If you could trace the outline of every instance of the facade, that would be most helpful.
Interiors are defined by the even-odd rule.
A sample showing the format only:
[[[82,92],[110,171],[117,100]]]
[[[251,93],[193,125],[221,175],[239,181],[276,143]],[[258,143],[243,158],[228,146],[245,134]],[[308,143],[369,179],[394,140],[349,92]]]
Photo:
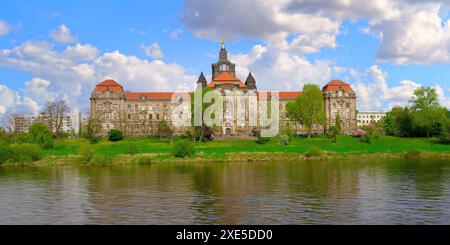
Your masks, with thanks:
[[[387,113],[386,112],[382,112],[358,111],[357,114],[357,127],[367,126],[368,125],[379,122],[379,121],[385,117]]]
[[[171,116],[177,104],[178,97],[190,96],[190,92],[178,95],[172,92],[126,92],[122,85],[113,80],[105,80],[97,85],[91,95],[91,116],[99,118],[104,130],[104,135],[111,129],[119,129],[127,136],[156,136],[159,122],[164,121],[170,123]],[[228,54],[223,41],[218,61],[212,65],[212,78],[209,83],[202,72],[198,78],[197,87],[209,87],[221,96],[223,103],[223,119],[215,134],[224,136],[226,135],[245,136],[251,135],[253,130],[258,128],[259,123],[262,119],[258,111],[253,110],[263,96],[271,98],[273,92],[265,93],[258,92],[257,83],[252,73],[248,74],[247,78],[243,81],[236,77],[235,64],[228,60]],[[356,95],[348,84],[338,80],[334,80],[326,85],[323,90],[325,104],[324,108],[328,127],[335,123],[337,113],[341,114],[343,132],[348,133],[356,128]],[[302,95],[300,91],[294,92],[278,92],[280,117],[279,125],[281,129],[288,127],[298,133],[304,133],[305,129],[300,123],[290,120],[287,115],[286,108],[286,103]],[[181,134],[185,132],[187,127],[172,125],[175,134]],[[318,125],[312,130],[316,133],[322,133],[327,130],[322,125]],[[190,107],[180,113],[190,113]]]
[[[48,125],[49,120],[48,116],[44,114],[38,115],[22,115],[14,116],[13,118],[15,133],[27,133],[30,126],[34,123],[44,123]],[[62,126],[62,131],[68,133],[73,133],[78,134],[80,126],[81,120],[81,116],[79,112],[71,112],[64,115]],[[54,131],[54,129],[50,131]]]

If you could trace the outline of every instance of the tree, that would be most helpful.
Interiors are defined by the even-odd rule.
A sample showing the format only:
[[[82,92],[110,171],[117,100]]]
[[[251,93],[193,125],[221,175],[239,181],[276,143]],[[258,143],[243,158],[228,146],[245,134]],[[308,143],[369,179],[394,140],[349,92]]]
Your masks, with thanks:
[[[342,129],[342,125],[341,120],[339,112],[336,117],[336,121],[335,126],[331,126],[329,130],[329,135],[332,139],[333,137],[333,142],[336,143],[337,141],[337,136],[341,133]]]
[[[47,125],[43,123],[33,123],[29,129],[29,137],[32,143],[36,144],[40,146],[45,149],[52,148],[54,142],[53,135],[49,130]]]
[[[158,123],[158,133],[160,140],[161,141],[162,141],[164,137],[168,137],[171,142],[172,140],[173,131],[172,129],[167,121],[163,120]]]
[[[324,112],[323,95],[320,89],[317,85],[311,84],[306,84],[303,88],[303,92],[296,100],[289,102],[286,107],[289,117],[294,120],[298,121],[306,127],[308,132],[308,138],[310,138],[312,133],[312,129],[313,125],[318,124],[322,125],[325,117]]]
[[[436,91],[434,88],[426,87],[422,87],[414,90],[414,97],[409,101],[412,105],[413,114],[417,128],[422,129],[425,133],[426,137],[430,137],[432,134],[433,128],[437,121],[442,121],[443,118],[445,118],[445,113],[440,108]]]
[[[210,103],[204,102],[203,99],[208,92],[212,91],[213,90],[209,87],[197,87],[196,92],[191,94],[191,114],[192,112],[191,121],[192,125],[194,125],[192,128],[192,135],[194,143],[198,135],[199,141],[203,141],[205,135],[208,131],[207,126],[203,117],[204,114],[206,109],[214,103],[216,102],[214,100]],[[202,106],[201,115],[199,115],[201,118],[202,125],[200,126],[195,126],[194,122],[195,120],[195,93],[201,93],[202,102]]]
[[[102,126],[98,118],[94,117],[95,116],[90,116],[88,120],[86,125],[86,129],[85,134],[86,132],[86,138],[90,140],[91,143],[95,143],[98,142],[100,137],[98,136],[102,129]]]
[[[398,107],[394,107],[383,119],[383,126],[386,134],[393,136],[403,137],[407,137],[412,135],[413,127],[413,120],[410,108],[404,107],[406,108]]]
[[[342,123],[340,113],[337,113],[336,120],[336,129],[338,134],[340,134],[342,130]]]
[[[438,100],[437,94],[435,89],[430,87],[420,87],[414,91],[414,97],[409,101],[412,105],[412,109],[416,111],[422,110],[435,109],[440,107]]]
[[[47,102],[46,107],[44,113],[48,118],[48,123],[49,127],[53,132],[53,130],[57,133],[61,131],[62,129],[63,122],[64,116],[70,109],[67,104],[65,100],[58,100],[60,101],[51,102]]]

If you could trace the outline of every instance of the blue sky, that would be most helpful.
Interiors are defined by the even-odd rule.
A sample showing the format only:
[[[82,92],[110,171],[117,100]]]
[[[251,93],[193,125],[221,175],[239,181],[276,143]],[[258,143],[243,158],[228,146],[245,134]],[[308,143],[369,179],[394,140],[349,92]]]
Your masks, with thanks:
[[[437,88],[442,106],[450,107],[450,28],[448,22],[448,4],[443,1],[422,1],[406,0],[392,1],[378,0],[367,3],[351,0],[345,5],[339,0],[285,0],[261,2],[255,0],[205,1],[198,0],[134,1],[16,1],[2,1],[0,16],[0,115],[22,112],[39,113],[46,101],[63,98],[68,100],[71,106],[84,111],[88,108],[89,94],[95,84],[106,78],[113,78],[130,90],[153,91],[190,90],[200,72],[210,75],[210,64],[216,61],[222,37],[226,39],[226,45],[232,59],[237,65],[239,79],[244,80],[250,70],[254,74],[260,90],[300,90],[305,83],[316,83],[322,86],[333,78],[349,82],[359,95],[358,108],[362,110],[386,110],[395,105],[406,105],[414,89],[420,86],[431,86]]]

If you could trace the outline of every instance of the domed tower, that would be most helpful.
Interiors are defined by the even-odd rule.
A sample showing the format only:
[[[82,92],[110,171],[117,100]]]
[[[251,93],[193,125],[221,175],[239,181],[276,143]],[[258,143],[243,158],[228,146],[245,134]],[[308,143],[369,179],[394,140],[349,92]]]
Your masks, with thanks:
[[[236,76],[235,71],[235,64],[229,61],[228,58],[228,53],[225,47],[225,44],[223,39],[222,38],[221,49],[219,55],[219,61],[213,64],[212,65],[212,80],[222,72],[226,71],[230,73],[234,76]]]
[[[90,103],[91,101],[91,116],[99,119],[103,127],[103,134],[105,134],[111,129],[118,129],[123,131],[125,127],[125,114],[126,94],[123,88],[120,84],[113,80],[106,80],[96,85],[94,90],[91,94]]]
[[[327,131],[330,126],[336,126],[336,120],[338,113],[341,119],[342,133],[349,134],[353,130],[357,130],[356,113],[356,95],[350,85],[342,81],[338,80],[333,80],[323,87],[322,92],[323,92],[324,100],[325,113],[327,125]]]

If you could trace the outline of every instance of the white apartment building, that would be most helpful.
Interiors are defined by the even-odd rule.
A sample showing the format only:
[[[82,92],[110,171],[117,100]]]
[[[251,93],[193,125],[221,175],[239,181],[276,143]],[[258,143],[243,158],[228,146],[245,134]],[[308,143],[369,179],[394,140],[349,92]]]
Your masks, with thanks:
[[[366,111],[357,111],[357,127],[360,127],[368,125],[379,122],[381,119],[385,117],[387,113],[378,111],[378,112],[372,111],[374,112]]]
[[[19,115],[14,117],[14,128],[16,133],[27,133],[30,126],[34,123],[44,123],[48,124],[48,117],[44,114],[39,115]],[[65,113],[63,120],[62,130],[67,133],[73,133],[78,134],[81,122],[81,114],[78,112]]]

